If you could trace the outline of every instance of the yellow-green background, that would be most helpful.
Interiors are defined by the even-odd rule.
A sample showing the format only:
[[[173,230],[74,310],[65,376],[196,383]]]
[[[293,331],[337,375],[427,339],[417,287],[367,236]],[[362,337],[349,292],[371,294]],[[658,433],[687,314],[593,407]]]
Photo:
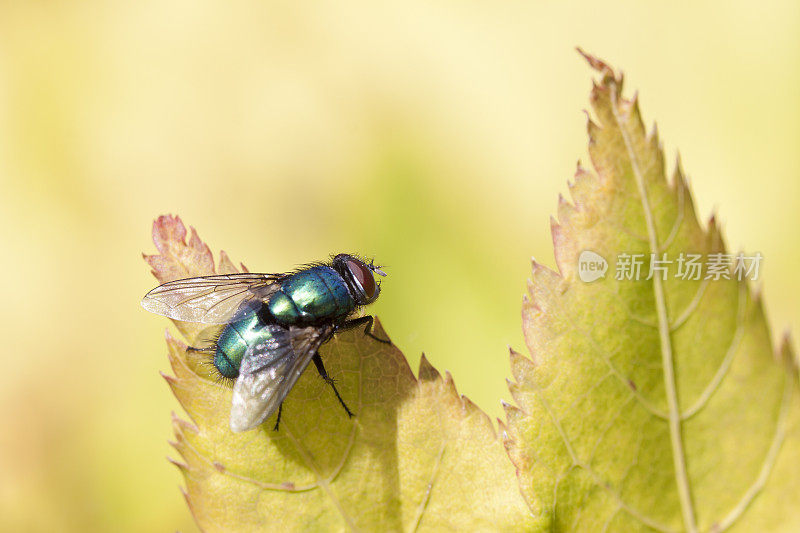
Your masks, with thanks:
[[[679,147],[704,219],[716,208],[733,249],[764,253],[763,286],[774,333],[800,325],[800,156],[800,9],[797,2],[574,2],[331,2],[187,1],[97,2],[0,2],[0,319],[3,343],[0,382],[0,528],[5,531],[166,531],[194,529],[179,492],[180,475],[166,460],[173,400],[158,372],[167,366],[162,334],[168,321],[143,312],[137,301],[154,283],[139,254],[151,250],[150,223],[159,213],[179,213],[215,250],[221,247],[254,270],[281,270],[343,250],[374,254],[390,274],[375,310],[415,368],[423,349],[436,367],[453,371],[459,389],[496,417],[508,373],[506,345],[521,347],[519,308],[531,255],[552,265],[548,218],[585,148],[584,116],[591,73],[572,48],[579,44],[625,70],[629,89],[639,89],[646,120],[657,120],[671,162]]]

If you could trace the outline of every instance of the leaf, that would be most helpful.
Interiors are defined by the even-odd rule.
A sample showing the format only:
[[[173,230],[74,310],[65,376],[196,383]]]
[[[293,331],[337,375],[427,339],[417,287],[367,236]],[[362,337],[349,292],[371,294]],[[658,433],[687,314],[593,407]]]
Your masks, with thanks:
[[[488,417],[463,396],[459,396],[449,373],[443,379],[423,356],[417,380],[397,347],[380,344],[357,330],[342,333],[322,347],[321,354],[342,395],[357,415],[350,421],[332,393],[313,368],[304,373],[285,401],[279,432],[273,431],[275,416],[255,430],[233,435],[228,426],[232,387],[214,381],[209,365],[186,353],[186,345],[167,334],[167,344],[174,377],[166,377],[177,399],[192,419],[192,423],[174,417],[175,445],[183,460],[177,463],[186,480],[186,498],[198,524],[205,531],[300,530],[424,531],[477,529],[502,531],[525,529],[532,519],[517,486],[514,471]],[[193,229],[186,245],[186,230],[178,217],[160,217],[154,224],[154,239],[159,255],[146,257],[160,283],[180,277],[215,273],[212,254]],[[235,272],[234,264],[222,253],[218,272]],[[181,332],[191,339],[199,334],[195,325],[177,324]],[[375,322],[376,335],[385,336],[379,323]]]
[[[662,151],[655,131],[646,136],[636,99],[622,99],[622,77],[601,61],[586,54],[589,63],[603,76],[590,95],[595,118],[588,121],[589,151],[595,172],[579,167],[570,187],[573,205],[561,198],[552,230],[558,273],[533,262],[533,275],[523,307],[523,326],[531,360],[511,351],[513,382],[509,385],[517,407],[508,406],[506,447],[517,469],[520,486],[542,529],[563,531],[724,531],[800,531],[800,410],[797,365],[787,339],[778,355],[773,352],[761,302],[743,280],[691,281],[675,278],[675,263],[667,280],[616,281],[613,265],[605,277],[590,283],[579,280],[576,266],[582,251],[593,251],[613,264],[619,253],[647,254],[642,272],[648,273],[650,252],[676,259],[681,252],[706,254],[726,250],[714,218],[705,230],[699,226],[684,175],[679,165],[670,183],[666,179]]]

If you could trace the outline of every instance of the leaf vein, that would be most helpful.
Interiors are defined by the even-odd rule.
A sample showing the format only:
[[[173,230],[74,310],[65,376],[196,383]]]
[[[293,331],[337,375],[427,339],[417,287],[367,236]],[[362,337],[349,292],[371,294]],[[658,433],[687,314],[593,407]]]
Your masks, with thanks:
[[[671,231],[667,238],[661,246],[661,251],[664,252],[671,246],[672,242],[676,237],[683,222],[684,214],[685,192],[683,187],[678,183],[675,184],[679,192],[678,203],[678,212]]]
[[[279,484],[262,482],[256,479],[233,472],[226,468],[222,471],[216,466],[214,461],[212,461],[203,454],[190,442],[184,438],[182,442],[198,457],[208,466],[211,471],[217,472],[221,475],[233,478],[256,486],[265,490],[269,490],[287,492],[306,492],[319,487],[317,483],[307,485],[297,486],[291,483],[283,483]]]
[[[700,284],[692,300],[687,307],[670,326],[670,332],[674,332],[680,328],[688,319],[698,306],[703,297],[710,282],[708,279],[704,279]]]
[[[426,486],[426,490],[423,499],[417,509],[416,515],[410,531],[415,532],[417,531],[421,522],[424,513],[430,500],[434,481],[438,477],[439,469],[445,450],[447,442],[445,437],[433,467],[433,471],[430,479]]]
[[[684,453],[681,432],[681,427],[671,342],[664,290],[661,278],[655,275],[652,280],[658,319],[664,381],[669,411],[669,424],[676,482],[679,494],[685,527],[691,533],[697,530]],[[660,248],[643,175],[629,135],[624,126],[619,113],[616,85],[611,85],[611,111],[627,151],[639,193],[647,229],[651,253],[657,253]]]
[[[744,334],[744,323],[747,299],[746,292],[746,283],[740,283],[738,294],[738,301],[737,322],[734,334],[725,356],[714,376],[693,405],[681,415],[681,420],[687,420],[699,412],[707,403],[716,391],[726,375],[735,356],[738,351],[739,346]]]
[[[283,426],[287,435],[293,443],[308,467],[315,475],[318,481],[319,485],[326,493],[343,519],[348,528],[352,531],[359,531],[352,518],[346,512],[342,504],[333,492],[328,481],[321,474],[318,467],[310,453],[306,450],[292,432],[288,423],[285,421]]]
[[[606,435],[614,425],[622,414],[625,407],[634,399],[630,395],[627,400],[621,403],[615,414],[613,416],[602,429],[587,459],[587,464],[592,464],[598,448],[604,439]]]
[[[757,477],[751,485],[745,492],[737,504],[718,525],[718,531],[721,532],[731,527],[763,489],[777,460],[778,455],[786,435],[786,430],[785,426],[793,390],[793,376],[787,372],[779,415],[776,424],[772,442],[765,456],[764,461]]]
[[[568,321],[572,329],[584,337],[589,343],[594,351],[607,366],[611,372],[624,387],[627,392],[636,398],[639,403],[650,413],[655,417],[666,420],[668,415],[654,406],[637,390],[633,390],[630,386],[629,381],[613,363],[610,356],[601,348],[590,334],[577,325],[569,312],[559,303],[560,316],[565,317]],[[552,302],[560,302],[560,299],[555,296],[549,288],[547,290]]]
[[[663,532],[671,532],[672,529],[648,517],[638,510],[630,506],[622,499],[620,494],[607,483],[603,482],[601,478],[590,466],[580,461],[574,451],[571,441],[567,436],[562,426],[537,384],[533,383],[531,385],[537,394],[536,395],[545,410],[560,436],[564,444],[572,464],[564,474],[574,467],[582,468],[591,478],[594,484],[611,495],[615,500],[619,506],[623,508],[627,513],[646,525]],[[553,513],[555,517],[556,503],[556,493],[558,485],[563,476],[559,476],[554,484],[553,507]]]

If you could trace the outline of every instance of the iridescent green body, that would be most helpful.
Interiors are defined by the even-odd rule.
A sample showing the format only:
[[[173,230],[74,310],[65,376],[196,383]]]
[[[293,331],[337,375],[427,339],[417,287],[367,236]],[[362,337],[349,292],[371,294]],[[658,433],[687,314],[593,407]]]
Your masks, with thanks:
[[[330,262],[310,264],[290,274],[241,272],[194,277],[169,281],[148,292],[142,300],[143,307],[149,311],[177,320],[219,326],[219,334],[213,342],[195,347],[187,347],[187,351],[213,355],[213,364],[221,376],[234,381],[231,402],[230,430],[240,432],[256,428],[277,411],[274,429],[278,430],[284,400],[312,361],[322,379],[329,385],[349,418],[353,416],[328,373],[318,350],[338,332],[363,327],[363,334],[383,344],[391,342],[372,333],[373,315],[357,316],[357,310],[374,302],[380,294],[380,283],[374,275],[386,276],[381,267],[350,254],[342,253],[332,256]]]
[[[280,288],[269,296],[262,306],[242,319],[226,325],[217,340],[213,363],[222,375],[229,378],[237,378],[242,359],[250,346],[267,342],[273,339],[269,325],[292,326],[306,326],[335,323],[345,320],[357,307],[356,303],[341,275],[331,266],[314,266],[290,275],[280,282]]]

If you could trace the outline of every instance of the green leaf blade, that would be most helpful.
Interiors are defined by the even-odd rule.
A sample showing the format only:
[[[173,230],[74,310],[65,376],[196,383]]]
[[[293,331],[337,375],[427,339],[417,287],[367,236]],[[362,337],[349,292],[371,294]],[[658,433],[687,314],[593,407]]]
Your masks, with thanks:
[[[742,280],[689,281],[672,277],[642,281],[614,280],[614,261],[621,253],[645,255],[641,279],[647,277],[650,253],[674,259],[682,252],[705,255],[726,250],[714,219],[704,231],[697,221],[685,178],[678,167],[671,182],[666,179],[662,154],[656,133],[646,134],[636,100],[622,99],[622,78],[597,59],[586,56],[603,78],[592,90],[593,119],[588,123],[589,151],[595,173],[579,167],[571,188],[573,204],[561,199],[553,233],[558,273],[536,264],[523,310],[523,326],[532,361],[512,353],[512,394],[518,407],[508,407],[507,449],[517,468],[523,494],[544,527],[571,530],[614,530],[707,531],[769,521],[797,526],[800,517],[786,497],[768,501],[767,480],[797,497],[800,484],[786,474],[797,467],[796,422],[798,401],[796,369],[776,362],[761,304]],[[577,278],[578,258],[585,249],[600,254],[612,265],[604,278],[588,284]],[[783,460],[795,466],[779,470]]]

